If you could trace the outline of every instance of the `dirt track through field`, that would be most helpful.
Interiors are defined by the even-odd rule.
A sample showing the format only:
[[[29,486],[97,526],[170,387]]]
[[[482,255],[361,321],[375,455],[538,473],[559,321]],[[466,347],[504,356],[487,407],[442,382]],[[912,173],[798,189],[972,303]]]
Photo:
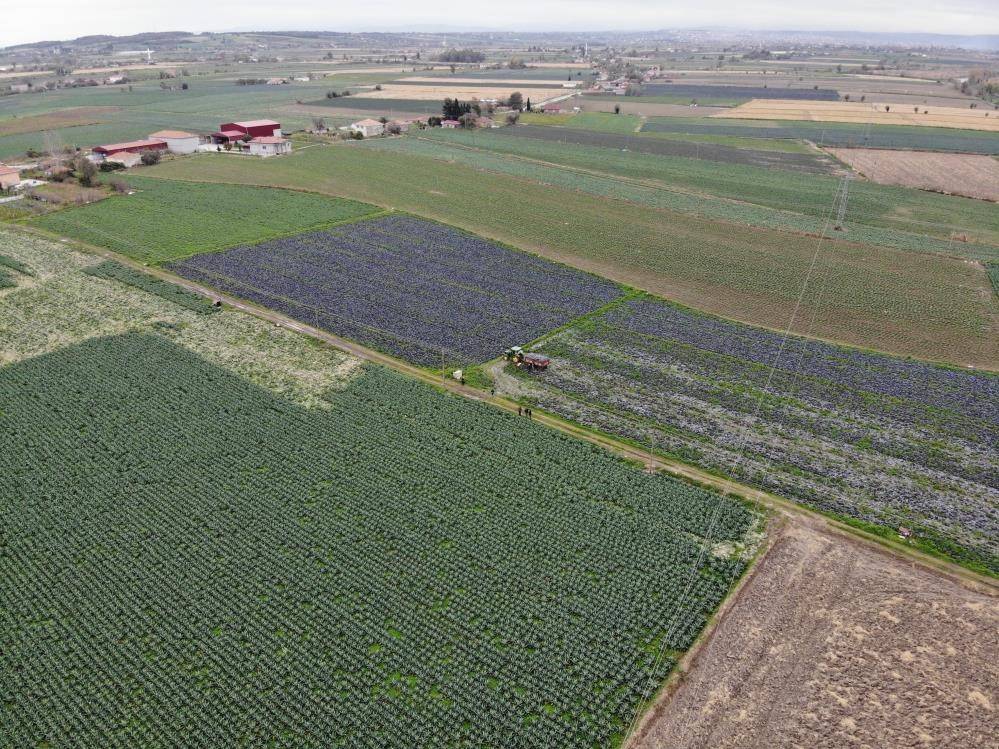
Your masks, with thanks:
[[[898,185],[999,202],[999,161],[991,156],[968,154],[953,154],[891,150],[836,148],[828,148],[829,152],[869,179],[882,184]]]
[[[627,747],[631,749],[679,749],[741,747],[894,747],[901,746],[994,747],[999,703],[999,598],[993,592],[972,590],[946,576],[888,554],[829,529],[821,519],[798,517],[790,519],[674,692],[651,711]]]

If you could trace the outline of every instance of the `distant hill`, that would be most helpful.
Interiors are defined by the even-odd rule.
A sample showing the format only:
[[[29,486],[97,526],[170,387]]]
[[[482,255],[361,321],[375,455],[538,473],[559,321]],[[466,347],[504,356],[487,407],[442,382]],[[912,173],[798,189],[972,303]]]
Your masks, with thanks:
[[[196,44],[222,36],[250,39],[258,38],[262,42],[278,38],[320,41],[334,44],[364,46],[414,43],[445,35],[456,44],[534,42],[558,40],[563,43],[599,42],[610,41],[621,44],[648,41],[736,41],[744,43],[797,43],[850,45],[880,47],[943,48],[976,51],[999,51],[999,35],[956,35],[931,33],[795,30],[752,30],[709,27],[647,31],[529,31],[470,29],[461,30],[429,24],[406,27],[388,27],[383,31],[328,31],[318,30],[195,32],[181,31],[150,32],[126,36],[92,35],[69,40],[48,40],[0,48],[12,52],[36,49],[48,51],[57,46],[63,51],[84,51],[105,48],[128,49],[140,46],[156,51]]]

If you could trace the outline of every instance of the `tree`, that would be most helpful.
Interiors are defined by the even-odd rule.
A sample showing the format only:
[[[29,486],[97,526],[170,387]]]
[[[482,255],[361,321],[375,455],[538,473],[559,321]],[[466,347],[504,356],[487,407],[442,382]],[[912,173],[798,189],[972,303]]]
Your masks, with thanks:
[[[507,101],[507,105],[512,109],[519,111],[523,109],[524,103],[523,95],[518,91],[516,91],[511,93]]]
[[[146,166],[151,166],[160,162],[161,158],[161,154],[159,151],[151,150],[145,150],[141,152],[140,157],[141,163]]]
[[[475,129],[478,117],[476,115],[470,112],[468,112],[460,116],[460,124],[463,129]]]
[[[90,187],[94,185],[98,170],[97,166],[89,159],[81,154],[76,159],[73,166],[78,180],[81,186],[86,187]]]
[[[532,106],[530,98],[528,96],[526,103],[525,108],[528,112],[532,111]]]
[[[614,109],[614,114],[620,114],[621,109],[619,104],[615,104]]]
[[[443,119],[459,120],[465,114],[471,112],[473,107],[470,103],[464,103],[457,99],[445,98],[442,107],[442,113]]]
[[[513,111],[506,114],[506,121],[508,125],[516,125],[519,120],[519,112]]]

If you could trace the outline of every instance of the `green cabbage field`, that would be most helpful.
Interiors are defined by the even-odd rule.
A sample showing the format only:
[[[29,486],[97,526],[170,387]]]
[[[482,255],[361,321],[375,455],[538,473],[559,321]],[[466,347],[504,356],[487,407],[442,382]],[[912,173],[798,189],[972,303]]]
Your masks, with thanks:
[[[692,642],[746,563],[736,550],[752,522],[751,512],[732,500],[629,466],[597,448],[483,405],[450,396],[386,370],[371,367],[312,409],[275,395],[151,332],[138,332],[88,341],[0,368],[0,511],[5,519],[0,543],[0,650],[9,666],[0,704],[0,723],[11,746],[138,746],[593,747],[614,740],[633,715],[651,678],[657,681]],[[688,597],[681,595],[703,544],[711,544]],[[661,647],[668,657],[655,670]]]

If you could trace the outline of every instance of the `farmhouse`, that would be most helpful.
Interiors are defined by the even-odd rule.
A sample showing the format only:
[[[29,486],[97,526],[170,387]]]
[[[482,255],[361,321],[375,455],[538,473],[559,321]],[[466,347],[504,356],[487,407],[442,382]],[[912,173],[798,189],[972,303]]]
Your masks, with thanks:
[[[455,129],[460,127],[461,123],[457,120],[450,119],[446,119],[441,122],[441,127],[448,129]]]
[[[156,151],[164,151],[168,148],[166,140],[156,138],[151,138],[147,139],[113,144],[102,145],[92,148],[92,152],[99,160],[103,160],[110,156],[125,152],[137,154],[147,150]]]
[[[201,138],[197,135],[183,131],[173,130],[163,130],[150,134],[149,139],[163,140],[167,143],[167,147],[170,152],[178,154],[187,154],[194,153],[197,149]]]
[[[253,139],[246,143],[246,147],[251,155],[265,157],[290,153],[293,149],[290,141],[281,137],[273,136],[261,136]]]
[[[366,137],[370,137],[383,134],[385,128],[383,123],[375,119],[367,118],[351,124],[350,127],[351,132],[359,133]]]
[[[212,141],[217,144],[234,143],[248,136],[252,137],[265,137],[274,136],[278,137],[282,136],[280,123],[272,120],[253,120],[249,121],[224,123],[220,125],[219,131],[211,134]]]
[[[7,190],[12,188],[20,183],[20,175],[19,170],[13,167],[0,163],[0,189]]]
[[[550,104],[543,107],[543,112],[547,114],[560,114],[562,110],[561,106],[557,104]]]

